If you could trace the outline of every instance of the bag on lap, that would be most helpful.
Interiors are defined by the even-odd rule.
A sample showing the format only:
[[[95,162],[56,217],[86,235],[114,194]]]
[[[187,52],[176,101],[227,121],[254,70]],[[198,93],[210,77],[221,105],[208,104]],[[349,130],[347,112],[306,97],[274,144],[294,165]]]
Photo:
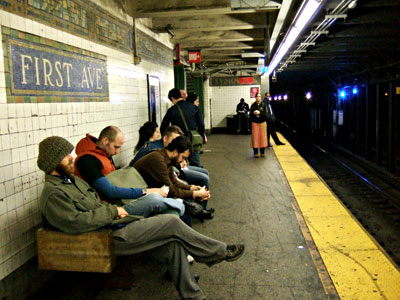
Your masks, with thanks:
[[[119,187],[130,188],[134,187],[137,188],[146,188],[148,187],[142,176],[140,174],[134,167],[125,167],[127,168],[118,169],[108,174],[106,177],[112,184]],[[121,203],[116,203],[121,205],[124,204],[128,204],[137,199],[121,199]]]

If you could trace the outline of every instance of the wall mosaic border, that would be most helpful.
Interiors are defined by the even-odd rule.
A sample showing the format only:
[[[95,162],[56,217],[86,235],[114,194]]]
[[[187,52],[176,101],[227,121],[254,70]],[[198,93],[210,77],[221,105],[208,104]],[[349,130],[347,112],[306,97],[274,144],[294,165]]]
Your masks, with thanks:
[[[136,36],[137,54],[138,56],[153,62],[159,63],[172,68],[173,66],[173,50],[164,45],[145,33],[140,30],[136,29]]]
[[[56,28],[102,44],[129,53],[133,51],[133,39],[132,41],[133,29],[129,24],[115,17],[90,1],[71,0],[0,0],[0,9],[37,21]]]

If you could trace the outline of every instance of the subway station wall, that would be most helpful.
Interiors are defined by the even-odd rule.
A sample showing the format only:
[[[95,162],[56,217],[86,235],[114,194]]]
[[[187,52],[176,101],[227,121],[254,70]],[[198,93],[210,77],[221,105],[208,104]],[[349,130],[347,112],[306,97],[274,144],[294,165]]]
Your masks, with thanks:
[[[16,10],[13,14],[12,9],[2,6],[9,2],[14,6],[16,2],[3,1],[0,5],[0,34],[3,40],[0,49],[0,280],[22,265],[36,254],[35,233],[41,222],[38,202],[43,185],[44,175],[37,167],[38,143],[46,137],[54,135],[66,137],[74,146],[87,132],[97,136],[102,129],[109,125],[116,125],[123,131],[126,141],[121,152],[115,159],[117,165],[126,166],[132,157],[133,149],[138,137],[138,129],[148,118],[148,103],[147,74],[159,77],[161,91],[160,116],[164,115],[170,104],[167,98],[167,93],[174,85],[172,59],[170,64],[161,64],[157,61],[144,58],[139,65],[133,65],[133,54],[128,43],[122,42],[121,47],[109,41],[115,36],[103,36],[96,40],[90,31],[87,38],[70,30],[63,30],[59,20],[52,25],[35,18],[23,16],[23,10]],[[53,59],[41,64],[46,68],[48,86],[52,82],[54,89],[62,83],[56,73],[57,55],[65,54],[79,59],[89,58],[91,66],[104,67],[105,77],[97,81],[102,90],[97,95],[89,94],[83,98],[73,94],[62,94],[66,90],[53,91],[42,95],[32,92],[34,85],[26,93],[18,94],[18,89],[12,91],[12,80],[23,81],[22,70],[24,69],[26,82],[35,75],[27,73],[35,67],[34,54],[44,49],[50,50]],[[25,47],[34,44],[34,48],[30,49],[33,58],[28,58],[15,69],[20,71],[19,77],[11,78],[9,48],[8,38],[13,40],[17,46]],[[132,27],[134,21],[125,15],[117,15],[112,16],[106,15],[98,21],[108,25],[118,17]],[[165,38],[154,35],[141,24],[136,25],[142,32],[165,44]],[[86,81],[79,79],[81,87],[88,87],[96,82],[93,71]],[[54,73],[49,76],[50,64]],[[28,3],[42,3],[39,1],[28,1]],[[71,83],[78,78],[70,78]]]
[[[246,103],[250,106],[255,100],[255,98],[251,98],[250,88],[256,88],[260,89],[260,85],[245,85],[243,86],[215,86],[209,87],[208,93],[211,100],[211,122],[213,128],[220,127],[226,127],[226,116],[232,114],[236,114],[236,107],[239,102],[241,98],[244,98]]]

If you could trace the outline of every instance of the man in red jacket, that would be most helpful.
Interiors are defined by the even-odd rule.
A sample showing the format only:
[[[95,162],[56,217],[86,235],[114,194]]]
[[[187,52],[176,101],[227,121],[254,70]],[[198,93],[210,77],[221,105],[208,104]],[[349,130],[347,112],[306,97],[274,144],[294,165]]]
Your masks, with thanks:
[[[127,188],[115,186],[106,178],[106,175],[116,170],[112,157],[119,153],[124,141],[124,137],[120,129],[114,126],[108,126],[101,131],[98,139],[88,134],[78,142],[76,149],[77,158],[75,160],[75,175],[83,179],[98,192],[102,200],[113,203],[118,199],[139,199],[130,205],[131,210],[128,214],[141,215],[147,217],[167,210],[171,213],[178,214],[175,208],[169,211],[171,207],[167,205],[163,199],[167,194],[162,188],[151,188],[147,189],[141,188]],[[182,206],[178,203],[178,207]],[[183,207],[179,210],[183,211]]]

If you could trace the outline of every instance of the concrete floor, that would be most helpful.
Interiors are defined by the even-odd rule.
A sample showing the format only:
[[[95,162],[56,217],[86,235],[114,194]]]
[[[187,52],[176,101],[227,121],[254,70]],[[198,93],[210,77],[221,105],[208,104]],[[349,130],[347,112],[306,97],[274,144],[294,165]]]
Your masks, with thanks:
[[[327,299],[322,285],[301,231],[292,204],[292,198],[285,183],[280,166],[272,149],[267,149],[265,158],[254,159],[250,147],[250,135],[211,135],[201,157],[202,164],[211,172],[211,189],[212,198],[208,205],[216,209],[215,218],[204,223],[194,222],[193,227],[201,233],[229,243],[246,243],[246,252],[240,260],[230,263],[224,262],[210,268],[195,262],[193,268],[201,277],[199,284],[207,296],[207,300],[278,299]],[[62,273],[50,282],[47,287],[32,297],[39,299],[86,299],[105,300],[112,299],[127,300],[180,299],[172,283],[162,279],[166,268],[154,262],[145,255],[138,255],[131,258],[133,266],[134,285],[130,291],[114,290],[100,290],[87,287],[86,283],[73,274]]]

